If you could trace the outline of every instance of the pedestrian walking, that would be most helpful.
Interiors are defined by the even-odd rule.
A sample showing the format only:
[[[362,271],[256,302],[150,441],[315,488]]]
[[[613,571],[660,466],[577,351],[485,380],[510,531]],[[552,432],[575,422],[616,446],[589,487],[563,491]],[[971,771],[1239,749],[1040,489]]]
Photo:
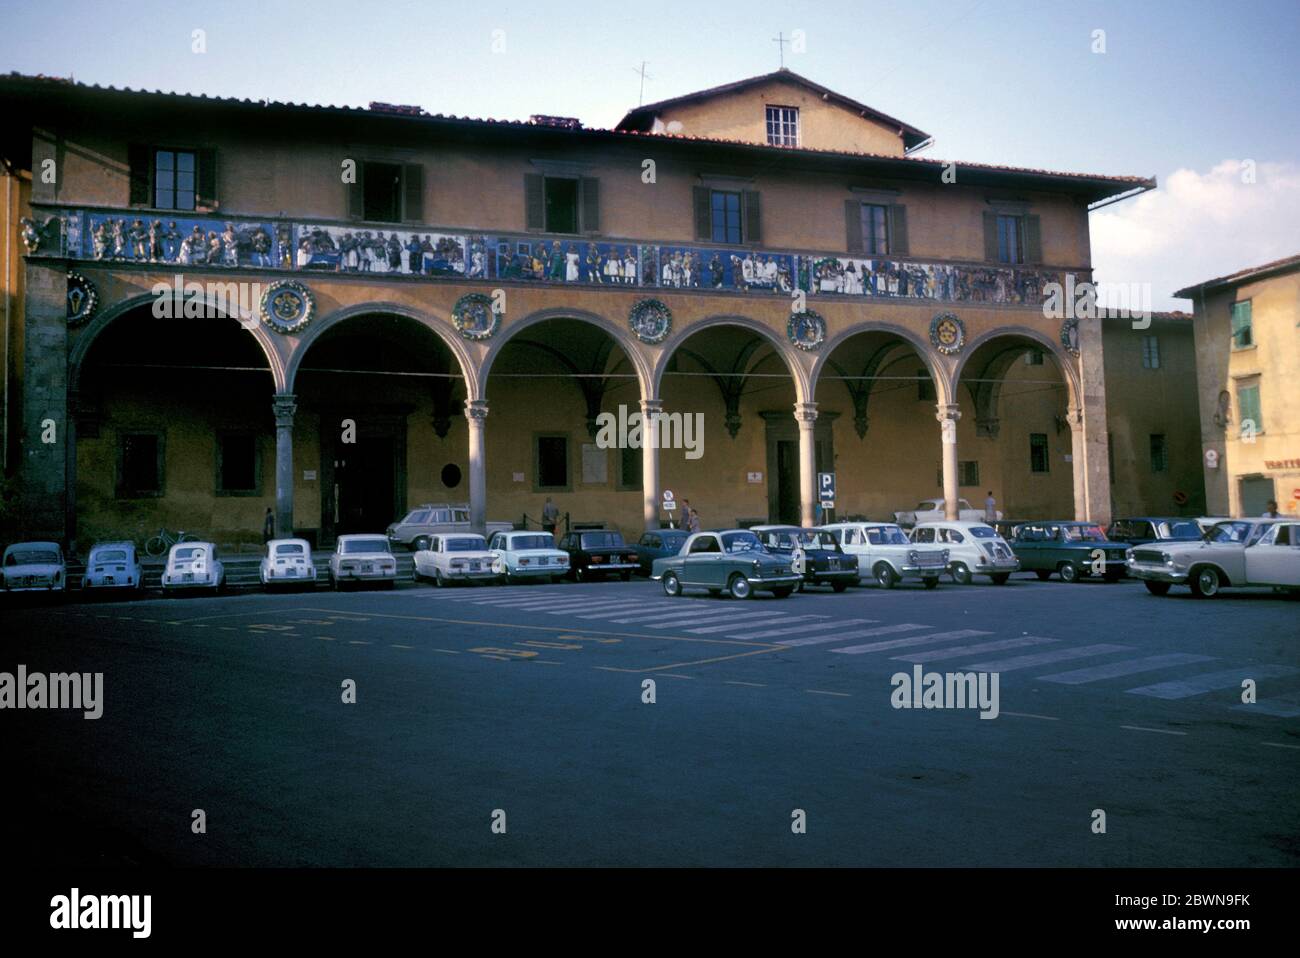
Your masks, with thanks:
[[[272,508],[268,506],[265,513],[263,527],[263,537],[264,543],[269,542],[275,537],[275,522]]]
[[[545,501],[542,512],[542,526],[543,530],[554,537],[557,525],[559,513],[557,507],[549,495]]]
[[[991,523],[997,519],[996,500],[991,489],[989,490],[985,502],[985,521]]]
[[[690,532],[694,533],[700,531],[701,525],[699,514],[695,509],[691,509],[689,514],[688,527]]]
[[[1281,516],[1278,510],[1278,504],[1276,500],[1269,500],[1267,503],[1267,508],[1263,516],[1269,518],[1280,518]]]

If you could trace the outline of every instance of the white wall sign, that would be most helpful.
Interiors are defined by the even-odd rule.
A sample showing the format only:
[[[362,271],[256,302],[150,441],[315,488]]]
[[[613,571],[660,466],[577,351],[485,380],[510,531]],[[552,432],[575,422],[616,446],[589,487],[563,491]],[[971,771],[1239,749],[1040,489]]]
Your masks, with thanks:
[[[303,481],[312,481],[316,480],[317,476],[316,470],[303,470]]]
[[[525,474],[522,472],[514,472],[512,475],[513,481],[517,483],[521,483],[525,481]]]
[[[747,483],[754,484],[761,483],[763,480],[763,474],[760,472],[747,472]]]

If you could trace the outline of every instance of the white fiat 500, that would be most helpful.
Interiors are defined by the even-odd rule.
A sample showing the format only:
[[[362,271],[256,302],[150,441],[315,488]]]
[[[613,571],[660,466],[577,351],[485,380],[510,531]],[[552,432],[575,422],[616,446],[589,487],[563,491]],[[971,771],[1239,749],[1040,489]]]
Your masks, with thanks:
[[[416,580],[431,579],[440,587],[455,581],[496,581],[504,573],[505,565],[501,557],[488,550],[484,537],[476,534],[431,535],[428,548],[415,551],[414,562]]]
[[[857,557],[859,578],[872,578],[880,588],[890,589],[904,579],[920,580],[928,590],[938,586],[940,576],[947,570],[949,554],[947,548],[925,547],[910,542],[901,528],[897,524],[873,522],[839,522],[820,527],[832,534],[844,552]]]
[[[388,539],[383,534],[346,534],[338,537],[335,550],[328,562],[328,575],[331,587],[337,590],[346,582],[379,582],[389,589],[395,587],[397,572],[397,562],[391,551]]]
[[[195,589],[204,588],[219,591],[224,585],[224,566],[216,557],[215,544],[207,542],[187,542],[174,545],[170,548],[161,582],[163,589]]]
[[[956,583],[969,584],[975,575],[988,575],[995,584],[1005,584],[1011,574],[1019,569],[1019,560],[1005,540],[990,526],[983,522],[953,521],[922,522],[912,530],[911,541],[916,544],[941,546],[949,552],[948,571]]]
[[[260,581],[264,587],[296,585],[314,585],[317,577],[316,567],[312,561],[309,543],[304,538],[273,539],[267,543],[267,553],[261,560],[259,574]]]
[[[119,589],[141,590],[143,586],[143,572],[134,543],[125,541],[94,544],[90,552],[81,584],[84,590]]]
[[[66,567],[60,545],[54,542],[26,542],[12,544],[5,550],[0,571],[5,592],[33,591],[64,591],[66,587]]]
[[[531,579],[544,579],[554,582],[567,573],[569,560],[568,554],[556,548],[553,534],[518,531],[494,533],[489,542],[488,549],[504,563],[504,574],[507,581]]]

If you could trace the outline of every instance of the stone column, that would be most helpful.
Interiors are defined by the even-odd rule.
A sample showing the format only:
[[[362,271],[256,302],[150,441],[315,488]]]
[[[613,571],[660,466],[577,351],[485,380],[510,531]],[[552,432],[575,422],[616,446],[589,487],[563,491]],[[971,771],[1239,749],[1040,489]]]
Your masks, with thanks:
[[[471,526],[476,532],[486,535],[486,483],[484,429],[488,408],[487,400],[480,399],[467,401],[464,410],[468,425],[468,433],[470,517]]]
[[[660,492],[658,444],[659,434],[657,415],[662,412],[662,402],[659,398],[640,401],[640,408],[642,415],[642,459],[643,511],[644,523],[646,531],[659,529],[659,498]]]
[[[276,477],[275,535],[279,538],[294,537],[294,491],[293,428],[296,410],[296,396],[289,394],[278,394],[273,397],[273,410],[276,426]]]
[[[959,488],[957,434],[957,424],[961,416],[960,406],[953,404],[937,404],[936,409],[936,418],[941,424],[942,469],[945,518],[950,521],[959,519]]]
[[[816,503],[817,499],[815,426],[817,417],[817,403],[795,403],[795,416],[799,430],[799,443],[801,524],[806,527],[816,525]]]
[[[1081,498],[1076,494],[1076,513],[1081,501],[1084,507],[1078,518],[1105,526],[1111,521],[1111,495],[1103,343],[1100,318],[1079,319],[1079,361],[1081,393],[1081,433],[1072,433],[1072,437],[1079,440],[1072,450],[1072,465],[1083,470],[1083,494]]]
[[[46,262],[29,256],[18,268],[25,268],[24,337],[19,474],[22,508],[20,527],[25,538],[65,541],[71,536],[70,513],[76,506],[68,497],[70,481],[75,481],[76,463],[74,447],[75,433],[68,404],[67,261]]]

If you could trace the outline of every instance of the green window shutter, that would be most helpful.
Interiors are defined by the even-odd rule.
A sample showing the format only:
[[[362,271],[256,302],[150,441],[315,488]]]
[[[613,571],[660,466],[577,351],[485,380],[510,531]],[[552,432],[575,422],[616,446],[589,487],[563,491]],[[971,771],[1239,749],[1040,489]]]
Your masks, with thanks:
[[[761,210],[760,195],[757,191],[743,191],[742,197],[743,203],[743,216],[742,239],[745,244],[762,244]]]
[[[696,185],[693,189],[693,199],[695,239],[708,241],[712,239],[711,222],[711,197],[709,188]]]
[[[149,146],[142,144],[129,144],[128,149],[129,189],[129,205],[153,206],[153,202],[150,196],[150,165],[151,151]]]
[[[594,177],[582,177],[580,186],[581,194],[581,231],[591,233],[600,232],[599,179]]]
[[[1038,264],[1043,262],[1041,239],[1041,224],[1039,215],[1028,215],[1023,217],[1025,250],[1024,255],[1024,262],[1032,264]]]
[[[544,176],[540,174],[525,174],[524,178],[525,196],[525,228],[529,230],[545,230]]]
[[[403,220],[411,222],[422,222],[424,218],[424,170],[422,164],[405,164],[403,171],[403,189],[404,193]]]
[[[195,205],[199,207],[216,208],[219,204],[217,198],[217,178],[216,151],[212,149],[201,149],[197,152],[197,187]]]
[[[998,243],[997,214],[992,212],[983,212],[984,259],[989,262],[998,262]]]
[[[351,219],[360,220],[364,218],[364,185],[365,161],[357,161],[355,176],[355,182],[345,185],[348,192],[348,214]]]
[[[846,250],[850,253],[861,253],[864,249],[862,222],[862,203],[855,199],[848,199],[844,203],[846,234]]]
[[[891,204],[888,208],[889,223],[888,228],[888,252],[892,255],[909,255],[909,245],[906,207],[900,204]]]

